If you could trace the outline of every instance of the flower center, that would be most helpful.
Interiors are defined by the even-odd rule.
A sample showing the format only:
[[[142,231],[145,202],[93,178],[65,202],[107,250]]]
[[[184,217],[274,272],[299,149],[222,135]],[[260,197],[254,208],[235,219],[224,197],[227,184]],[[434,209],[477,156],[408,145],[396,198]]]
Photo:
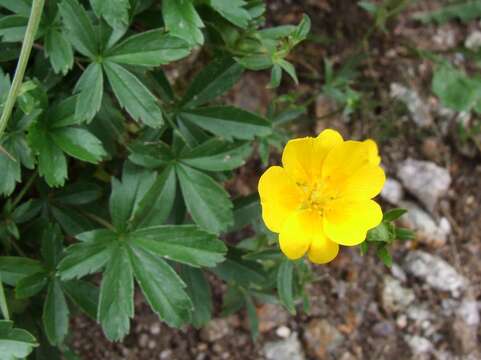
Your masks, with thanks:
[[[297,184],[302,191],[304,198],[302,202],[301,209],[308,209],[317,213],[322,217],[326,208],[332,200],[335,200],[337,196],[327,189],[326,184],[319,181],[314,184],[310,184],[300,183]]]

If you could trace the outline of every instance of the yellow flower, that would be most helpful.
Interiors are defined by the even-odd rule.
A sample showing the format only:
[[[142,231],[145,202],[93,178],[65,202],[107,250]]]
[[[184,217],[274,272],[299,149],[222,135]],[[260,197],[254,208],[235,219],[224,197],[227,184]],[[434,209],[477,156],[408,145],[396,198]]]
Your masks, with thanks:
[[[316,138],[309,137],[291,140],[287,143],[282,156],[283,167],[275,166],[269,167],[259,180],[259,191],[262,207],[262,216],[267,227],[272,231],[279,234],[280,249],[289,259],[299,259],[307,253],[312,262],[320,264],[330,262],[338,255],[339,245],[354,246],[364,242],[368,230],[380,224],[383,216],[380,206],[372,199],[380,193],[385,181],[384,170],[379,166],[380,160],[376,143],[371,140],[361,141],[345,141],[337,131],[326,129]]]

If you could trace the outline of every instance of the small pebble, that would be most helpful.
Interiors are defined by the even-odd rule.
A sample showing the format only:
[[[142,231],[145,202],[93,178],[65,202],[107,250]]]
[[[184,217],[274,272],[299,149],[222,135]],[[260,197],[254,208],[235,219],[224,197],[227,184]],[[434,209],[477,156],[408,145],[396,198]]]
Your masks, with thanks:
[[[288,338],[290,335],[291,334],[291,330],[286,326],[280,326],[276,331],[276,335],[281,338]]]

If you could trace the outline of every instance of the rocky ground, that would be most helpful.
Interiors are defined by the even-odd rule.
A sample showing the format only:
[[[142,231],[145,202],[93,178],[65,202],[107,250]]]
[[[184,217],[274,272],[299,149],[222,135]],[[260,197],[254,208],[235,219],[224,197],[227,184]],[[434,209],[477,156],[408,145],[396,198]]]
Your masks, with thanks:
[[[331,265],[315,267],[317,279],[310,287],[311,311],[292,316],[277,305],[259,305],[258,310],[261,336],[256,343],[251,340],[244,313],[214,320],[204,328],[173,330],[160,323],[139,294],[132,333],[123,343],[109,344],[96,324],[81,316],[75,319],[72,343],[84,359],[254,359],[283,360],[328,359],[350,360],[357,359],[481,359],[481,332],[480,327],[481,291],[481,156],[477,142],[462,142],[454,129],[458,123],[469,124],[480,120],[472,114],[458,114],[442,107],[429,90],[433,64],[407,50],[411,46],[440,53],[469,68],[457,50],[461,45],[480,46],[480,25],[475,22],[469,24],[451,23],[442,26],[422,25],[411,19],[414,12],[438,8],[441,1],[423,1],[411,6],[390,23],[386,33],[376,32],[364,43],[367,56],[359,68],[359,78],[352,87],[364,93],[361,108],[349,117],[339,113],[332,101],[322,94],[323,57],[329,57],[337,66],[354,54],[373,20],[351,0],[331,1],[315,0],[293,1],[271,0],[269,22],[273,24],[296,23],[303,11],[312,15],[314,40],[303,45],[292,57],[300,73],[301,85],[297,88],[286,85],[280,91],[292,91],[317,100],[309,107],[311,122],[307,125],[292,128],[297,134],[313,133],[332,126],[348,137],[359,138],[370,136],[378,141],[389,178],[381,197],[385,208],[402,206],[410,211],[402,223],[416,231],[416,240],[397,244],[393,250],[394,264],[391,269],[386,268],[373,256],[361,257],[357,249],[345,249]],[[271,96],[264,86],[268,81],[267,74],[248,74],[231,95],[232,101],[254,110],[264,110]],[[261,169],[247,168],[240,171],[236,185],[241,193],[253,192]]]

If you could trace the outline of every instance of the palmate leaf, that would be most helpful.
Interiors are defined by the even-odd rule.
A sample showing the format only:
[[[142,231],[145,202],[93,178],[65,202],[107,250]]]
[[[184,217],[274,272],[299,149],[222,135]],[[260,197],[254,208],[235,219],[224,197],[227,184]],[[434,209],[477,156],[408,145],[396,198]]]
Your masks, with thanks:
[[[156,174],[137,167],[126,162],[122,176],[122,182],[116,179],[112,179],[112,191],[109,203],[110,212],[113,224],[118,230],[124,231],[128,228],[129,224],[137,210],[138,205],[145,195],[153,185],[156,178]]]
[[[5,360],[13,360],[26,358],[38,344],[35,338],[28,332],[22,329],[14,328],[12,321],[0,320],[0,353]]]
[[[188,149],[181,153],[180,161],[185,164],[198,169],[209,171],[221,171],[232,170],[244,165],[247,159],[252,152],[252,148],[250,144],[246,143],[242,144],[232,143],[228,143],[214,138],[192,149]]]
[[[49,59],[53,69],[55,73],[61,73],[62,75],[66,75],[73,65],[74,61],[73,50],[71,45],[64,33],[55,28],[51,28],[45,33],[44,40],[45,52]]]
[[[76,126],[75,111],[76,97],[69,97],[52,108],[38,119],[29,129],[28,139],[31,147],[38,157],[38,168],[40,175],[44,177],[49,186],[54,187],[63,185],[67,177],[67,161],[65,153],[80,160],[94,163],[98,163],[106,154],[100,141],[86,129]]]
[[[135,244],[150,252],[162,257],[164,257],[196,267],[211,267],[222,261],[227,250],[223,242],[217,239],[217,237],[199,229],[197,226],[189,225],[179,226],[157,226],[137,230],[129,234],[129,238],[133,244]]]
[[[287,309],[291,314],[295,314],[295,307],[293,293],[293,285],[294,267],[292,261],[286,259],[280,264],[277,275],[277,286],[279,297],[282,303]]]
[[[187,286],[186,290],[192,301],[194,309],[192,315],[192,323],[197,329],[207,324],[211,320],[213,308],[211,291],[209,283],[201,270],[187,266],[182,266],[180,274]]]
[[[80,234],[76,236],[81,242],[70,246],[66,249],[66,255],[59,264],[58,269],[62,280],[68,280],[76,278],[80,278],[84,276],[98,271],[106,265],[112,255],[113,250],[112,245],[117,239],[117,235],[109,230],[99,229]]]
[[[162,3],[162,10],[164,22],[168,31],[173,35],[185,40],[186,41],[191,44],[204,44],[204,37],[201,30],[204,26],[204,25],[191,0],[185,0],[181,1],[175,0],[164,0]]]
[[[191,49],[188,43],[181,39],[168,34],[162,29],[156,29],[133,35],[107,51],[105,55],[107,60],[120,64],[152,67],[166,64],[183,58],[190,54]]]
[[[148,251],[141,246],[134,244],[129,248],[129,254],[137,281],[151,307],[159,316],[163,320],[171,326],[179,327],[190,320],[192,308],[192,302],[184,289],[185,285],[181,279],[177,274],[164,260]]]
[[[44,305],[42,318],[45,332],[49,342],[53,345],[61,344],[68,332],[69,322],[69,310],[59,279],[54,279],[50,281]]]
[[[103,17],[109,25],[113,28],[123,28],[128,26],[129,20],[129,14],[130,4],[129,0],[118,0],[114,1],[98,0],[90,0],[90,3],[97,17]]]
[[[227,2],[223,0],[209,0],[209,5],[225,18],[233,24],[242,28],[247,28],[248,23],[251,19],[251,15],[244,7],[247,3],[243,0],[231,0]]]
[[[1,278],[3,282],[7,284],[12,286],[16,286],[18,282],[26,277],[33,275],[40,272],[44,271],[44,267],[42,265],[39,261],[23,257],[3,256],[0,259],[0,268]]]
[[[209,64],[194,78],[186,92],[181,102],[183,108],[193,108],[206,103],[216,98],[232,88],[240,78],[243,72],[243,68],[239,64],[229,57],[220,57],[222,58],[215,59]]]
[[[103,276],[100,291],[98,314],[98,320],[101,324],[105,335],[112,341],[119,340],[129,332],[130,324],[130,320],[134,314],[133,292],[134,288],[132,266],[127,251],[123,246],[117,245],[113,250],[105,272]]]
[[[233,222],[232,204],[227,193],[224,188],[217,183],[209,176],[199,171],[184,165],[177,165],[176,170],[185,203],[194,221],[203,228],[214,233],[219,233],[227,229]]]
[[[98,112],[102,104],[103,92],[103,88],[104,84],[102,66],[97,63],[91,63],[87,68],[79,79],[73,92],[78,94],[75,110],[75,116],[78,121],[91,121]]]
[[[67,34],[72,44],[78,52],[94,60],[99,53],[99,47],[94,28],[83,6],[76,0],[64,0],[58,5],[63,21],[64,25],[67,30]]]
[[[183,119],[187,120],[204,129],[209,131],[218,136],[228,139],[234,138],[244,140],[250,140],[257,136],[262,137],[271,134],[271,125],[267,120],[260,116],[231,106],[214,106],[212,107],[199,108],[190,110],[184,110],[178,115]]]
[[[131,115],[133,119],[142,121],[147,125],[154,128],[160,127],[163,123],[163,115],[155,97],[145,85],[132,73],[120,65],[110,62],[105,62],[103,65],[113,91],[121,106]]]

